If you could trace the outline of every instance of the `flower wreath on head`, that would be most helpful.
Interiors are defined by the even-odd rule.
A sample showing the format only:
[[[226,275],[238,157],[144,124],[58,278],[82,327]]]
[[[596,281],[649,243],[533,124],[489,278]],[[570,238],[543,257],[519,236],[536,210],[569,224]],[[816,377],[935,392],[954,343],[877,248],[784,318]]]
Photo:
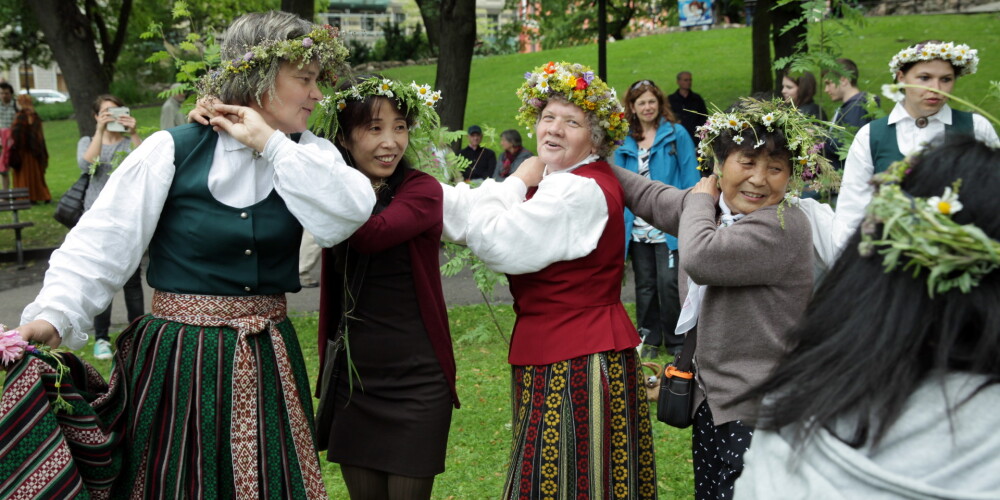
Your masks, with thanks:
[[[429,85],[418,85],[415,81],[408,84],[374,76],[359,81],[350,87],[326,96],[320,101],[314,120],[313,130],[319,136],[334,140],[341,128],[338,115],[346,106],[348,100],[359,101],[369,97],[383,97],[404,105],[409,110],[408,118],[413,118],[414,125],[409,132],[411,145],[431,143],[430,136],[440,125],[440,118],[434,108],[435,104],[442,99],[440,91],[433,91]],[[409,147],[404,155],[414,164],[419,163],[414,156],[419,148]]]
[[[698,151],[699,169],[704,170],[716,165],[720,166],[725,159],[716,158],[711,144],[724,132],[731,131],[735,144],[741,144],[746,140],[753,140],[755,150],[765,144],[763,138],[757,137],[753,128],[755,124],[761,125],[769,132],[782,131],[787,142],[787,147],[791,154],[791,172],[787,191],[789,196],[799,196],[803,190],[821,191],[839,188],[840,177],[829,161],[822,153],[826,139],[825,130],[829,126],[801,113],[798,109],[782,100],[763,101],[752,98],[742,98],[733,111],[727,113],[719,110],[710,115],[704,125],[697,127],[696,134],[700,140]]]
[[[596,76],[590,68],[584,65],[565,62],[550,62],[545,65],[537,67],[534,71],[525,73],[525,81],[517,91],[517,95],[522,102],[517,115],[518,122],[527,128],[529,137],[533,136],[533,129],[538,119],[539,112],[553,95],[559,95],[583,110],[593,112],[613,143],[622,144],[628,131],[628,124],[624,117],[624,110],[614,90]]]
[[[911,46],[901,50],[891,60],[888,66],[893,79],[904,64],[939,59],[949,62],[959,70],[957,76],[970,75],[976,73],[979,61],[977,49],[972,49],[966,44],[955,44],[951,42],[942,43],[930,42]]]
[[[963,208],[958,198],[962,179],[945,188],[942,195],[925,198],[914,197],[902,189],[901,182],[911,170],[911,162],[919,161],[919,155],[893,163],[885,172],[875,175],[872,180],[875,190],[862,224],[862,240],[857,249],[861,256],[870,257],[877,253],[882,256],[885,272],[890,272],[902,265],[902,271],[912,270],[914,279],[923,271],[927,271],[926,283],[930,297],[957,288],[966,293],[979,284],[982,277],[1000,268],[1000,243],[987,235],[978,227],[972,224],[957,224],[951,216]],[[883,224],[881,234],[877,230],[879,224]]]
[[[320,85],[335,86],[338,79],[337,72],[346,68],[345,63],[349,53],[339,38],[339,29],[328,25],[316,26],[306,35],[286,40],[268,40],[258,45],[248,48],[245,54],[240,58],[220,62],[220,67],[205,75],[197,84],[198,91],[201,96],[217,96],[226,81],[238,78],[246,78],[247,72],[255,68],[267,68],[276,57],[297,64],[299,68],[311,61],[316,60],[322,70],[318,78]]]

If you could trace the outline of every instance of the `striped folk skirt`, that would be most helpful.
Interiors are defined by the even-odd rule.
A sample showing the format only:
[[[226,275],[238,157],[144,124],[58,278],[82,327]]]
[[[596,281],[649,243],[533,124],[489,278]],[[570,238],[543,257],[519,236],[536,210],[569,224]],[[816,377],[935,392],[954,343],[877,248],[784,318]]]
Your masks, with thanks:
[[[642,380],[641,367],[634,348],[618,352],[602,352],[542,366],[512,366],[513,447],[503,498],[508,499],[619,499],[656,499],[655,464],[649,409]]]

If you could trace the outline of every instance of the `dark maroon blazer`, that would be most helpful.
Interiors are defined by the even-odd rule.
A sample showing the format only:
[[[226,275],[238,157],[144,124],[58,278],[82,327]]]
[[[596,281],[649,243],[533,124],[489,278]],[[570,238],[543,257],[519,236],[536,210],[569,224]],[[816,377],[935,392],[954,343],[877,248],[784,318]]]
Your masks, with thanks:
[[[350,245],[359,252],[368,253],[381,252],[404,242],[408,243],[413,277],[421,318],[445,378],[449,385],[454,406],[460,407],[455,385],[456,367],[440,273],[439,252],[443,221],[443,191],[437,180],[427,174],[411,169],[406,174],[392,201],[382,212],[373,216],[349,238]],[[326,340],[334,337],[340,319],[342,306],[339,280],[333,267],[334,257],[331,249],[323,249],[320,298],[319,337],[320,367],[324,363]]]

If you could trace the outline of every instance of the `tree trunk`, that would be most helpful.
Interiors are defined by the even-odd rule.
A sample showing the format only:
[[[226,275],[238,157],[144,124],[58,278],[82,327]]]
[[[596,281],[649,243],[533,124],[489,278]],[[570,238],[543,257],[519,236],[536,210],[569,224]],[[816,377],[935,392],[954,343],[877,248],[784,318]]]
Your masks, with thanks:
[[[81,136],[93,134],[96,126],[91,105],[98,95],[108,93],[111,79],[98,54],[94,32],[88,19],[79,9],[76,2],[63,0],[32,0],[29,4],[61,70],[70,92],[79,132]]]
[[[440,44],[441,18],[441,8],[442,0],[416,0],[423,22],[425,28],[432,57],[441,53],[439,49]]]
[[[782,6],[774,8],[771,14],[771,22],[773,34],[774,50],[774,56],[775,60],[790,56],[800,51],[807,51],[805,44],[808,28],[805,22],[801,23],[783,34],[779,34],[788,23],[804,15],[802,6],[797,2],[791,2]],[[775,90],[780,90],[782,78],[782,71],[775,70]],[[802,41],[802,47],[796,47]]]
[[[315,12],[315,0],[281,0],[281,5],[280,10],[286,12],[294,14],[310,22],[314,22]]]
[[[774,87],[771,58],[771,14],[772,0],[758,0],[752,23],[752,76],[751,89],[752,93],[771,91]]]
[[[442,125],[452,130],[464,130],[464,117],[468,92],[474,43],[476,39],[475,8],[475,0],[440,0],[440,22],[438,26],[440,35],[440,47],[435,86],[444,95],[438,109]]]

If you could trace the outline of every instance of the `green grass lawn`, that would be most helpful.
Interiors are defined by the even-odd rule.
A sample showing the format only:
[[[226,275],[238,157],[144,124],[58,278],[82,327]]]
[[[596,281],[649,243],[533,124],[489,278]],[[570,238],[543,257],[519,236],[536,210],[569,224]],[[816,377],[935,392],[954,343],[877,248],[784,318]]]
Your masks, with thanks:
[[[462,408],[454,412],[449,439],[445,472],[436,478],[433,499],[476,499],[495,498],[502,489],[512,436],[510,402],[510,368],[506,361],[507,344],[496,332],[489,320],[485,304],[452,308],[449,312],[451,330],[455,343],[456,364],[458,369],[457,386]],[[693,475],[691,467],[690,430],[679,430],[654,421],[653,429],[660,499],[684,499],[693,497]],[[319,370],[317,342],[318,315],[309,313],[292,316],[297,332],[312,385]],[[326,462],[324,452],[321,457],[326,485],[331,498],[342,499],[349,498],[337,465]],[[513,326],[514,314],[510,306],[497,306],[496,311],[501,327],[508,333]],[[93,359],[90,348],[76,352],[108,377],[112,362]],[[629,314],[634,317],[634,305],[626,304]],[[661,364],[670,358],[664,356],[656,361]],[[4,375],[0,371],[0,383]]]

